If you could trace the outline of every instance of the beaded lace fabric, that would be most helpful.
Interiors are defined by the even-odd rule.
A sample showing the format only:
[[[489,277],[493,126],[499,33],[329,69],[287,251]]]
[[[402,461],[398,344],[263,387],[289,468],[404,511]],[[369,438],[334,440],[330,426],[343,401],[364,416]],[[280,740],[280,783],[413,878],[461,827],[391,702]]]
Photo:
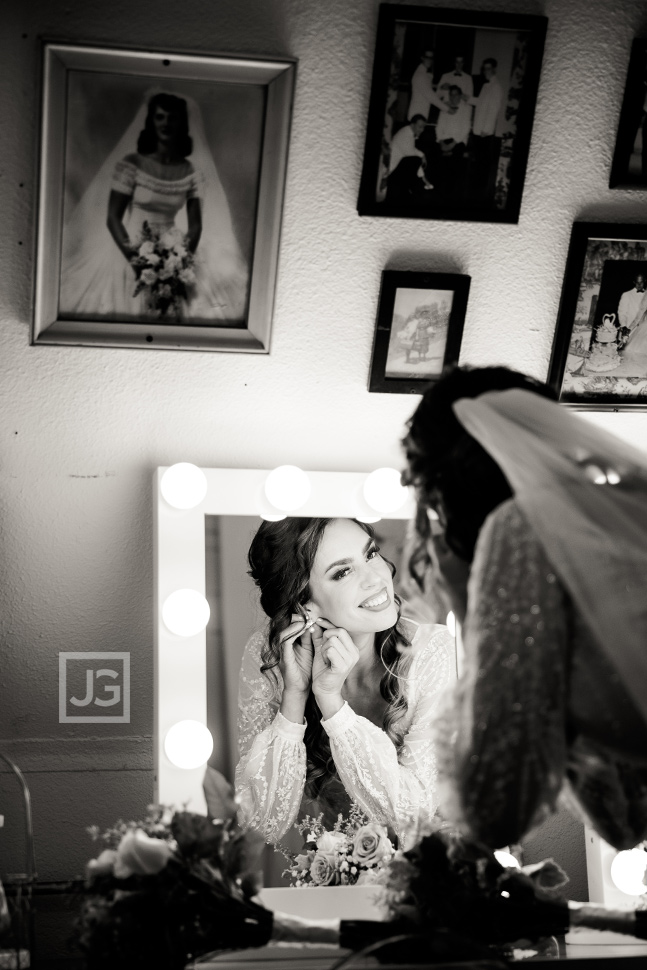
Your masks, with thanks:
[[[414,843],[419,826],[432,818],[436,811],[436,757],[432,723],[441,698],[455,678],[455,645],[445,626],[420,625],[412,639],[413,659],[406,677],[405,692],[408,703],[405,738],[399,753],[388,735],[369,720],[356,714],[347,703],[332,718],[322,722],[330,738],[331,752],[345,792],[337,792],[338,803],[328,806],[334,812],[347,812],[348,798],[355,802],[374,821],[391,827],[402,846]],[[239,683],[239,742],[241,758],[236,770],[236,788],[243,825],[261,832],[268,842],[277,843],[300,816],[313,813],[304,795],[306,772],[305,726],[288,721],[279,711],[283,682],[277,668],[278,686],[259,671],[265,634],[257,633],[249,641],[244,652]]]
[[[441,812],[495,847],[516,842],[554,809],[559,794],[615,848],[629,848],[647,837],[647,457],[548,400],[517,389],[457,403],[454,408],[461,421],[502,466],[515,497],[499,506],[487,519],[478,537],[468,588],[468,610],[463,630],[465,673],[437,723]]]

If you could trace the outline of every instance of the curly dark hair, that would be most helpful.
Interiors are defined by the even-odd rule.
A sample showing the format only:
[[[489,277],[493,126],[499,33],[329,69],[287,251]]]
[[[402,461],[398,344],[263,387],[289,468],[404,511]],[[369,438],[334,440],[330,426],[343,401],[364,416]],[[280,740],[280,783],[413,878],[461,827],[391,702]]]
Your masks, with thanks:
[[[334,519],[293,517],[274,522],[264,521],[255,534],[248,553],[249,573],[259,588],[261,606],[269,618],[269,633],[261,655],[261,670],[277,682],[275,671],[281,658],[280,643],[281,632],[291,623],[293,613],[301,615],[306,623],[305,605],[310,599],[309,581],[314,560],[326,527]],[[403,718],[408,708],[401,684],[411,661],[410,642],[400,624],[399,616],[400,600],[396,593],[395,598],[398,608],[398,620],[393,627],[375,635],[375,652],[385,667],[380,684],[380,694],[389,703],[384,715],[383,728],[399,751],[404,739]],[[311,690],[306,703],[305,714],[307,725],[304,738],[307,758],[306,777],[306,792],[310,798],[325,798],[326,789],[338,777],[331,751],[328,737],[321,724],[321,713]],[[352,520],[373,539],[375,531],[364,522]],[[395,566],[386,559],[394,576]]]
[[[157,136],[154,125],[154,114],[158,107],[177,116],[179,122],[176,148],[179,156],[185,158],[191,154],[193,149],[193,141],[189,134],[188,115],[186,100],[175,95],[164,93],[158,93],[149,100],[145,126],[140,133],[137,144],[137,152],[144,155],[155,153],[157,145]]]
[[[408,424],[408,430],[403,442],[408,467],[403,476],[403,483],[415,486],[420,506],[436,510],[445,531],[445,539],[450,549],[467,563],[472,561],[477,538],[487,514],[512,495],[510,486],[498,464],[464,428],[454,413],[453,404],[461,398],[475,398],[488,391],[521,388],[555,400],[557,396],[552,388],[526,375],[502,366],[475,368],[457,366],[447,372],[427,390]]]

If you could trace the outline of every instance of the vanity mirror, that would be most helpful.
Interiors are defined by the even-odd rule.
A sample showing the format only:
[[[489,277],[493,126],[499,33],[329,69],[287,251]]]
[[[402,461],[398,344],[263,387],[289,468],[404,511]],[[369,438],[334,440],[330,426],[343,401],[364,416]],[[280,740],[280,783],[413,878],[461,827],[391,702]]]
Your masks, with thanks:
[[[159,468],[155,477],[155,728],[155,801],[187,805],[190,810],[201,811],[207,809],[202,786],[208,752],[194,767],[178,767],[184,753],[179,723],[194,722],[212,728],[216,759],[226,777],[234,768],[236,753],[235,723],[238,670],[246,638],[265,621],[256,604],[245,558],[250,539],[262,516],[282,515],[268,500],[265,487],[269,470],[195,469],[194,476],[200,487],[190,508],[177,508],[191,499],[164,498],[162,482],[167,469]],[[367,473],[341,472],[309,472],[302,481],[309,493],[293,513],[302,516],[380,519],[380,514],[367,504],[365,484],[372,485]],[[404,539],[405,524],[413,515],[413,501],[406,492],[376,525],[396,553]],[[180,590],[188,605],[188,627],[181,629],[182,609],[172,614],[173,601],[181,600]],[[189,757],[200,743],[195,738],[186,743]],[[180,737],[177,749],[170,748],[174,733]],[[202,607],[205,616],[191,625]],[[369,495],[378,506],[380,500]]]

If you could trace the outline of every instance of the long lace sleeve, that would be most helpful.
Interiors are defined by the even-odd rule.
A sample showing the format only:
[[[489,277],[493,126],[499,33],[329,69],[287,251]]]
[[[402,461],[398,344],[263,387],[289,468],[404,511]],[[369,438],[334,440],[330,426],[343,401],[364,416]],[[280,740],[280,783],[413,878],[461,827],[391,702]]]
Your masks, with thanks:
[[[277,671],[279,682],[274,690],[269,679],[260,673],[261,655],[265,635],[258,633],[253,635],[245,648],[241,667],[239,685],[238,724],[240,759],[235,772],[235,781],[241,824],[260,832],[268,842],[277,842],[295,820],[303,793],[306,769],[306,756],[304,740],[305,724],[298,725],[283,717],[279,710],[282,687],[281,674]]]
[[[407,698],[411,720],[399,753],[387,734],[367,719],[356,714],[347,703],[331,718],[322,722],[330,740],[331,752],[341,779],[348,793],[371,818],[394,829],[402,847],[414,840],[420,825],[433,816],[436,810],[436,762],[432,723],[441,696],[448,688],[455,674],[455,642],[444,627],[420,626],[412,645],[415,652],[408,678]]]
[[[478,539],[468,586],[468,609],[462,633],[465,659],[463,674],[438,721],[441,813],[449,820],[467,829],[468,833],[496,848],[516,842],[553,810],[562,782],[566,758],[567,650],[569,622],[569,602],[541,546],[513,498],[500,506],[487,518]]]

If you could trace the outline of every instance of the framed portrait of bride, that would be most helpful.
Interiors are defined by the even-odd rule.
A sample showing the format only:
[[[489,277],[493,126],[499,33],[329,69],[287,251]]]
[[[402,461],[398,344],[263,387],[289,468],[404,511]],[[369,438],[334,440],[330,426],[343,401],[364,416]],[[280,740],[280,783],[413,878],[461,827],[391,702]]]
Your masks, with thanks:
[[[40,344],[258,353],[269,352],[296,63],[294,59],[142,51],[42,42],[42,90],[38,178],[39,196],[31,344]]]
[[[572,231],[548,378],[563,404],[582,409],[607,410],[641,410],[647,408],[647,225],[575,222]]]

